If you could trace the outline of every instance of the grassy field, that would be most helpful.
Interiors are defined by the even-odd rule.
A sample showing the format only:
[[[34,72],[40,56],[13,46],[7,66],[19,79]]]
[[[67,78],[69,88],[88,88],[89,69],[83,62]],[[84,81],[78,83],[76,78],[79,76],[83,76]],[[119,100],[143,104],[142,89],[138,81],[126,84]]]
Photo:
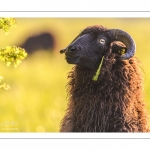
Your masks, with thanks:
[[[35,33],[39,33],[44,31],[48,31],[54,34],[56,42],[56,46],[53,53],[41,51],[35,53],[29,56],[23,61],[21,65],[16,68],[11,67],[7,67],[0,61],[0,73],[4,78],[4,82],[8,83],[12,88],[8,91],[4,90],[0,91],[0,132],[58,132],[60,122],[65,112],[67,102],[66,95],[66,90],[65,86],[67,82],[67,72],[71,69],[72,65],[68,65],[64,59],[64,56],[59,54],[59,50],[67,46],[80,31],[87,26],[97,24],[101,24],[109,28],[118,28],[126,31],[132,35],[135,40],[137,49],[136,56],[140,59],[142,63],[142,67],[145,73],[145,100],[147,103],[147,107],[150,111],[150,66],[150,60],[149,56],[150,52],[150,19],[146,18],[83,18],[41,18],[17,18],[17,27],[10,30],[9,35],[5,35],[1,29],[0,34],[0,48],[9,45],[16,45],[20,43],[28,37]]]
[[[2,73],[5,78],[4,81],[11,86],[11,90],[7,91],[1,91],[1,95],[0,114],[1,116],[0,121],[1,125],[3,123],[7,127],[11,127],[10,131],[17,130],[21,132],[29,131],[30,132],[43,131],[51,132],[60,130],[59,129],[60,120],[63,116],[64,112],[64,108],[66,108],[66,97],[65,88],[67,71],[68,71],[70,66],[63,62],[62,58],[52,55],[48,52],[38,52],[33,55],[25,60],[18,68],[9,67],[9,68],[1,64],[0,66],[3,73]],[[3,126],[0,131],[6,131]],[[8,126],[5,124],[10,124]]]

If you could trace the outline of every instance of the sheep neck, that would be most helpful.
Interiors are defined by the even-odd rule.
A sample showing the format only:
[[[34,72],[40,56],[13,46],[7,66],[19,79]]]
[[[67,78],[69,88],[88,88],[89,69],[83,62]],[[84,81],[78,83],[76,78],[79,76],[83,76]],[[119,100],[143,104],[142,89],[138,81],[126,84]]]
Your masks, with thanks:
[[[136,131],[143,130],[141,125],[141,129],[137,128],[136,124],[140,124],[140,116],[137,115],[142,113],[145,122],[146,122],[146,118],[143,110],[144,108],[142,93],[143,93],[142,88],[142,79],[139,74],[137,67],[134,63],[134,59],[129,62],[128,61],[124,61],[113,64],[112,62],[103,62],[104,67],[101,69],[101,73],[97,81],[97,82],[92,81],[93,72],[87,69],[85,69],[75,66],[69,74],[70,81],[68,84],[69,103],[73,106],[71,111],[74,117],[74,121],[77,128],[74,129],[74,131],[85,132],[107,132],[116,131],[120,132],[128,130]],[[131,128],[128,122],[133,122],[135,126]]]

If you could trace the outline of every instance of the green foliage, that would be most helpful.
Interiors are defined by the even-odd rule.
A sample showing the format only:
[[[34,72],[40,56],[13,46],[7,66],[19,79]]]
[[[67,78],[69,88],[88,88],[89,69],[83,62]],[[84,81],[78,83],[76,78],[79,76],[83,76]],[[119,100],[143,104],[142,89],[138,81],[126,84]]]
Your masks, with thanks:
[[[0,48],[0,60],[4,62],[7,66],[11,66],[13,64],[15,68],[16,68],[27,55],[27,54],[24,49],[16,46],[7,46],[4,48]],[[9,29],[15,26],[16,20],[13,18],[0,18],[0,29],[3,29],[4,30],[7,35],[9,30]],[[0,85],[0,89],[4,89],[9,90],[10,88],[10,86],[5,83],[1,84]],[[2,78],[4,77],[0,76],[0,82],[4,79]]]
[[[16,21],[14,18],[0,18],[0,29],[2,29],[6,32],[4,33],[8,33],[10,28],[15,27]]]
[[[67,107],[66,90],[65,86],[67,82],[67,75],[68,71],[72,68],[72,65],[68,65],[64,59],[63,55],[51,54],[50,52],[40,51],[33,54],[22,62],[21,66],[18,66],[16,70],[14,67],[7,67],[2,63],[0,63],[0,67],[6,82],[8,82],[11,86],[11,90],[7,91],[8,90],[0,90],[0,97],[1,101],[0,106],[0,125],[3,124],[3,126],[0,126],[0,132],[58,132],[59,130],[60,122],[64,115],[66,107]],[[18,125],[7,126],[7,122],[18,122]]]
[[[5,48],[1,48],[0,51],[0,60],[1,60],[6,63],[7,66],[11,66],[13,63],[15,68],[16,67],[20,64],[22,59],[24,59],[27,55],[27,54],[24,49],[20,48],[21,47],[12,46],[8,46]]]

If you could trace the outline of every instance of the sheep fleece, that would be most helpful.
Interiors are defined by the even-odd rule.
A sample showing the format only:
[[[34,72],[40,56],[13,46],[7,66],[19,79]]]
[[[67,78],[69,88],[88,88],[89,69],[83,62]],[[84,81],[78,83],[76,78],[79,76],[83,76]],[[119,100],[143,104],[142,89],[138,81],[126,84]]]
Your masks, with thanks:
[[[97,82],[93,82],[92,78],[95,72],[85,68],[75,65],[69,73],[68,76],[69,81],[67,85],[68,99],[68,104],[65,116],[61,121],[60,132],[148,132],[148,117],[144,100],[143,81],[143,72],[140,67],[140,63],[137,58],[133,57],[127,60],[120,61],[115,59],[115,55],[111,53],[107,53],[104,60],[99,77]]]

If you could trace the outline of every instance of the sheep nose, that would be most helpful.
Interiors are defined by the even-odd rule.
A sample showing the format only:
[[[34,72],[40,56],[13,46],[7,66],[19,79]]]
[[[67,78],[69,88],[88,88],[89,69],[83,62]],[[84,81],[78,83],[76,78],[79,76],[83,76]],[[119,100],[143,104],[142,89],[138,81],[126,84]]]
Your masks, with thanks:
[[[77,48],[75,46],[71,45],[69,47],[68,45],[67,52],[72,52],[76,50]]]

